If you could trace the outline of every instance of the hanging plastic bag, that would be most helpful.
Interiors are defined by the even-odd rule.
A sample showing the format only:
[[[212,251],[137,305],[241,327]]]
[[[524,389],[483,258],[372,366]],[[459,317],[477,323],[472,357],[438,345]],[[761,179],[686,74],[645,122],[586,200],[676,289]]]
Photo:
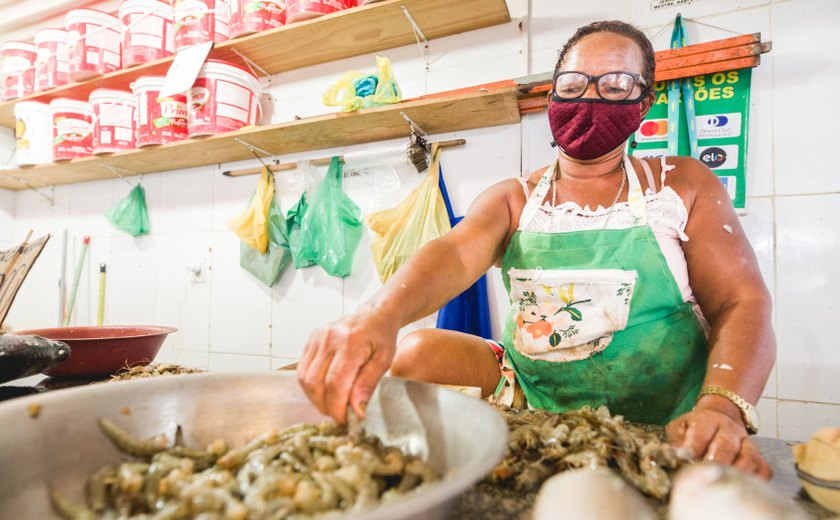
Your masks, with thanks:
[[[436,324],[436,328],[463,332],[488,339],[492,337],[491,319],[487,293],[486,275],[482,275],[475,283],[459,295],[448,302],[438,313]],[[464,217],[455,217],[445,185],[443,173],[441,168],[439,185],[445,204],[451,226],[455,227]]]
[[[108,221],[118,229],[127,233],[135,237],[149,234],[150,225],[145,197],[145,191],[141,184],[137,184],[131,191],[127,197],[121,200],[112,208],[105,212],[105,216]]]
[[[309,258],[305,258],[301,253],[301,227],[304,216],[308,211],[307,193],[304,191],[298,201],[289,211],[285,219],[286,233],[288,240],[291,254],[294,261],[295,268],[302,268],[314,265],[314,261]]]
[[[244,212],[230,221],[227,226],[246,244],[260,253],[265,253],[268,248],[268,225],[267,225],[269,209],[274,196],[274,189],[273,174],[265,166],[262,170],[257,189],[249,205]]]
[[[426,243],[447,233],[451,228],[444,200],[438,185],[440,176],[440,150],[435,143],[432,149],[433,163],[422,183],[416,188],[397,206],[368,215],[365,220],[366,224],[376,235],[371,246],[374,262],[382,282],[387,281],[405,261]]]
[[[291,254],[286,232],[285,220],[279,205],[273,198],[270,204],[267,222],[268,232],[268,247],[266,253],[260,253],[255,249],[243,242],[240,243],[240,265],[259,280],[270,288],[275,284],[284,268],[291,260]]]
[[[386,57],[376,56],[378,70],[377,74],[368,74],[357,71],[350,71],[346,73],[323,94],[323,104],[330,106],[340,106],[341,110],[345,112],[388,104],[399,103],[401,99],[401,92],[395,80],[390,60]]]
[[[342,164],[338,157],[333,157],[326,176],[312,196],[308,206],[300,222],[300,235],[294,239],[299,240],[295,266],[318,264],[329,274],[334,276],[345,277],[350,275],[355,251],[361,238],[362,228],[360,208],[342,191],[343,173]]]

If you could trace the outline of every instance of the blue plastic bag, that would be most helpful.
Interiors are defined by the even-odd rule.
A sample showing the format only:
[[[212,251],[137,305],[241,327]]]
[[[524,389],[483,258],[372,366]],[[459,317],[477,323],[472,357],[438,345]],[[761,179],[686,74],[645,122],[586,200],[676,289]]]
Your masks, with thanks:
[[[463,332],[488,339],[492,337],[490,314],[487,293],[486,275],[482,275],[475,283],[440,309],[437,319],[436,328]],[[446,207],[452,227],[458,224],[464,217],[455,217],[444,181],[442,166],[439,178],[439,185]]]

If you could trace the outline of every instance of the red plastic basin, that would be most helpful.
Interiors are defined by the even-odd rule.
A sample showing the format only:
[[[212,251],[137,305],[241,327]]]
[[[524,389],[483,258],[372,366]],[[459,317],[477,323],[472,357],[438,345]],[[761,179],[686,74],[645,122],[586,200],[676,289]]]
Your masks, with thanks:
[[[172,327],[150,326],[80,326],[21,330],[15,331],[16,335],[36,335],[66,343],[72,349],[69,358],[44,373],[54,377],[77,378],[110,375],[115,373],[126,366],[143,366],[151,362],[158,353],[167,335],[178,330]]]

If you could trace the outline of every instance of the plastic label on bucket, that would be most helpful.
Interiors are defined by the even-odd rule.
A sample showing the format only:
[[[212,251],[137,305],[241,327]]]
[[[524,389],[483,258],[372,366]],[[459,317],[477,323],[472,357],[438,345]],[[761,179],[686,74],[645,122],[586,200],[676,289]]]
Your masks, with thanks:
[[[215,19],[214,14],[215,0],[175,0],[174,5],[175,45],[176,50],[207,42],[213,42],[215,38]]]

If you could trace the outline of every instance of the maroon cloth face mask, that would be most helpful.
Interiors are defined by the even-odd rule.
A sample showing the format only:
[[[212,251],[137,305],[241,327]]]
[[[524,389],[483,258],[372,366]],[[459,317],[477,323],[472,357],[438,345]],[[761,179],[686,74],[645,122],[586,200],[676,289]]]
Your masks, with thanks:
[[[603,156],[623,143],[639,128],[641,121],[641,102],[607,102],[597,99],[575,99],[558,101],[551,100],[548,107],[549,123],[555,141],[565,154],[575,159],[588,160]]]

